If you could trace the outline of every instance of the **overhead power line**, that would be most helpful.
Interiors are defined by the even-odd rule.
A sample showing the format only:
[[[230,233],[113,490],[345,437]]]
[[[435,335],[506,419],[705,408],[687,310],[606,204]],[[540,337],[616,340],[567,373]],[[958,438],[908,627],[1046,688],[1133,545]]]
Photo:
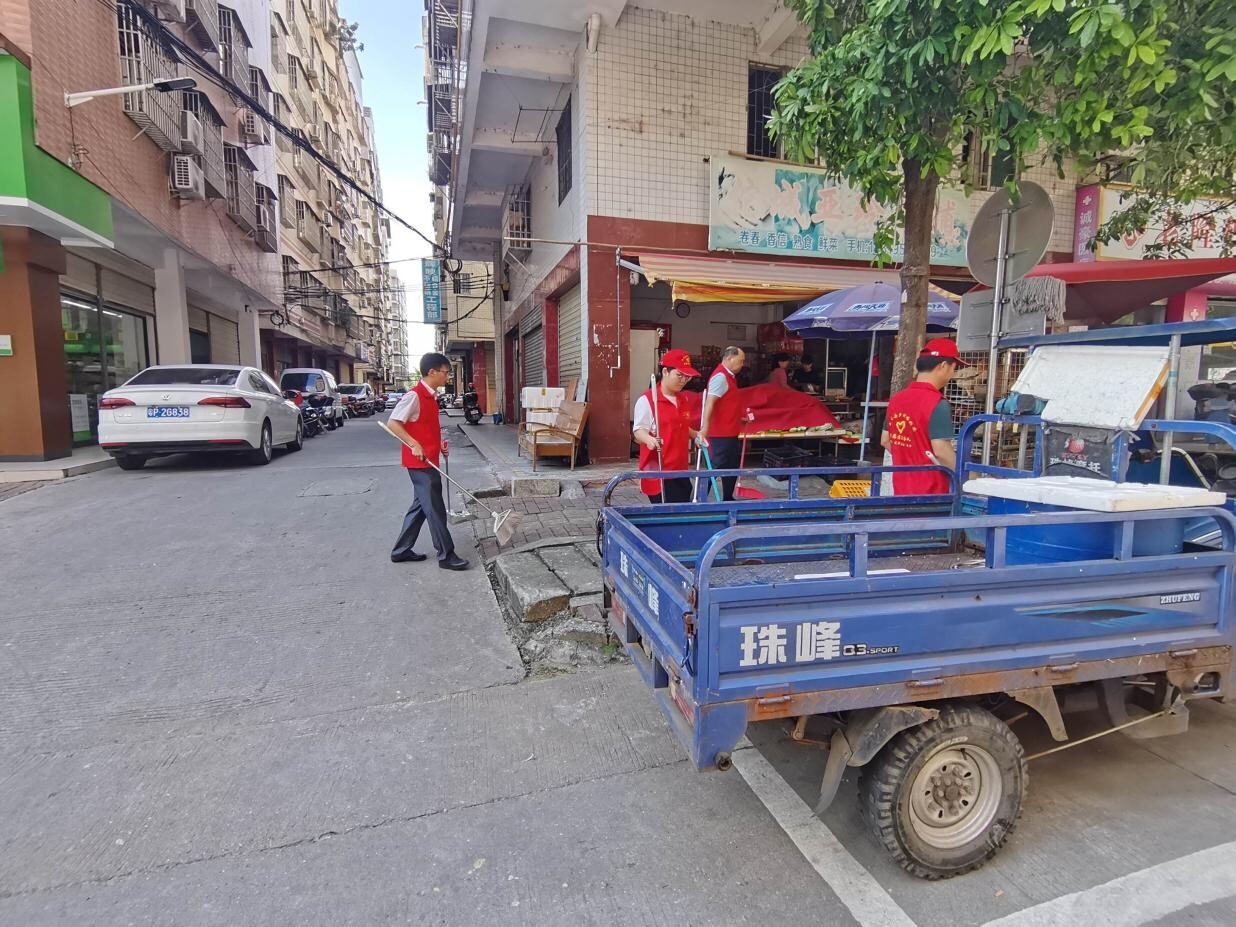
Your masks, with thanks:
[[[177,36],[136,0],[117,0],[129,9],[161,42],[175,51],[176,55],[246,106],[292,143],[316,160],[341,182],[353,190],[379,210],[418,236],[432,247],[435,255],[443,252],[442,247],[420,230],[387,207],[306,140],[281,122],[250,94],[210,64],[201,53]]]

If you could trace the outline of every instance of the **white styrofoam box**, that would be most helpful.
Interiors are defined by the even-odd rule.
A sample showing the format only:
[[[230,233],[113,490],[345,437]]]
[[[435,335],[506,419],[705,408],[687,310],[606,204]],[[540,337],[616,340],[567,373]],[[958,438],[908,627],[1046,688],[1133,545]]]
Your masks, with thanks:
[[[1105,345],[1049,345],[1035,349],[1011,391],[1036,397],[1047,401],[1041,416],[1044,421],[1108,429],[1134,430],[1138,427],[1161,388],[1166,375],[1169,349],[1165,347],[1136,347]]]
[[[565,389],[558,387],[523,387],[521,395],[521,406],[526,409],[557,409],[565,398]]]
[[[1226,499],[1224,494],[1197,488],[1116,482],[1069,476],[1042,476],[1029,478],[1003,479],[987,477],[969,480],[963,485],[963,493],[1101,512],[1118,512],[1198,507],[1223,505]]]
[[[525,419],[529,424],[552,425],[556,417],[556,413],[551,411],[529,411],[525,413]]]

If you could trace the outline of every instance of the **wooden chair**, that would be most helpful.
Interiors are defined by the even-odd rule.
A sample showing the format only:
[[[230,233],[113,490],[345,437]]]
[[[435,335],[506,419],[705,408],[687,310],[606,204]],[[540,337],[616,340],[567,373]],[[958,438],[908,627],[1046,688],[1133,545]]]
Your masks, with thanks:
[[[589,411],[589,403],[564,400],[558,408],[552,424],[521,423],[518,438],[519,450],[528,452],[532,458],[534,472],[540,457],[568,457],[573,471]]]

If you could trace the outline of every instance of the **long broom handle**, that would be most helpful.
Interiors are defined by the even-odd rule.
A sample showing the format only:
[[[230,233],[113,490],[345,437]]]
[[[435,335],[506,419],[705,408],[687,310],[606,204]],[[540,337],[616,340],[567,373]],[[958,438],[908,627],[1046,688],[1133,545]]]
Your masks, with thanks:
[[[654,419],[654,426],[656,430],[658,469],[664,472],[661,441],[661,433],[659,421],[659,398],[657,394],[657,385],[655,371],[650,377],[650,397]]]
[[[427,458],[421,457],[422,460],[441,475],[452,485],[461,492],[492,515],[496,517],[497,513],[468,490],[452,478],[439,467]],[[384,428],[387,432],[398,439],[402,443],[406,443],[392,430],[387,426],[385,422],[379,422],[379,425]]]

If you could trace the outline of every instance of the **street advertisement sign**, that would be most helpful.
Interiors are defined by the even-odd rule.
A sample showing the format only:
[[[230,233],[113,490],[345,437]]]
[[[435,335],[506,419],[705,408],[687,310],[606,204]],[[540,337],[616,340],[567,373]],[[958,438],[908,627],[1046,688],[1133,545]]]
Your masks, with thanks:
[[[440,260],[422,259],[423,316],[424,324],[438,324],[441,320],[441,293],[440,289],[441,269],[441,264]]]
[[[874,202],[864,211],[858,191],[829,177],[820,168],[752,160],[730,155],[713,155],[708,163],[710,196],[709,221],[709,249],[869,261],[875,258],[874,233],[877,221],[888,213]],[[938,194],[931,263],[938,265],[964,266],[972,216],[969,200],[962,191],[942,188]],[[900,245],[893,253],[894,261],[902,258]]]

